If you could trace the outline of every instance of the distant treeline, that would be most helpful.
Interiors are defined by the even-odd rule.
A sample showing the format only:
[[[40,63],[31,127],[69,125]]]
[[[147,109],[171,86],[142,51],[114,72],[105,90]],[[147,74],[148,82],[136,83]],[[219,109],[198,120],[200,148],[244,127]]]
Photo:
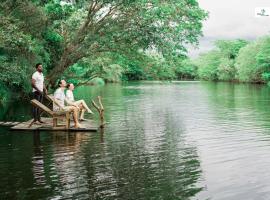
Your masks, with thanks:
[[[199,79],[213,81],[222,81],[260,83],[269,83],[270,79],[270,36],[266,36],[251,42],[239,39],[237,40],[218,40],[215,44],[216,48],[215,49],[201,55],[196,59],[191,62],[198,68],[197,72],[197,76]]]

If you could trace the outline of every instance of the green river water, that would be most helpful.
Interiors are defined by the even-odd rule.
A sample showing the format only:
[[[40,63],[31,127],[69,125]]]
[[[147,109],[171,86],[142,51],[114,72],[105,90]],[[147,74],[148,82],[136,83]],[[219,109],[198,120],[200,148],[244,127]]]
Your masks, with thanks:
[[[175,82],[171,83],[149,82],[136,82],[125,84],[109,84],[105,86],[85,86],[76,89],[74,94],[77,99],[85,99],[90,105],[90,99],[99,95],[103,96],[107,125],[104,132],[21,132],[11,131],[7,128],[0,127],[0,199],[64,199],[137,200],[212,199],[254,200],[263,199],[270,199],[270,90],[267,86],[242,84],[191,82]],[[31,118],[31,106],[26,102],[14,102],[13,104],[0,110],[1,121],[6,120],[23,121]]]

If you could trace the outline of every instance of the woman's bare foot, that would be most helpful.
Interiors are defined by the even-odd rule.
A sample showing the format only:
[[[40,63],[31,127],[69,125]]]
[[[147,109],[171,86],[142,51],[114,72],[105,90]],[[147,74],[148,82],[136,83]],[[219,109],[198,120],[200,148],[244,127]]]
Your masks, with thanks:
[[[93,114],[93,112],[89,109],[87,112],[91,114]]]

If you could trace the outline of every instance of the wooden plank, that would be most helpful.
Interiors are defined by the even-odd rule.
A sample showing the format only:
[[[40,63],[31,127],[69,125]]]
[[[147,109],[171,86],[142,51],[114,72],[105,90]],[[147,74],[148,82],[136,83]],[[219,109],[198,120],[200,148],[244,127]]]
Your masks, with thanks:
[[[70,131],[77,132],[75,131],[80,132],[95,132],[99,129],[97,127],[81,128],[72,128],[66,129],[63,127],[34,127],[29,128],[27,127],[11,127],[11,130],[26,131],[38,130],[41,131]]]
[[[69,131],[78,132],[89,132],[87,131],[91,132],[93,132],[91,131],[95,132],[99,129],[96,127],[92,127],[90,128],[79,128],[81,129],[75,128],[70,128]]]
[[[31,102],[33,105],[41,109],[47,113],[51,115],[53,115],[53,111],[46,106],[35,99],[32,99]]]
[[[53,95],[52,94],[50,95],[46,95],[46,97],[47,99],[55,104],[56,104],[60,109],[61,105],[59,105],[57,101],[55,99]]]
[[[71,128],[67,129],[65,128],[65,124],[63,124],[63,126],[56,127],[52,127],[52,118],[44,118],[43,116],[42,121],[47,122],[44,124],[35,124],[31,127],[30,128],[28,127],[32,120],[32,119],[28,121],[19,123],[11,128],[11,130],[26,131],[32,131],[36,130],[45,131],[71,131],[84,132],[89,131],[87,132],[97,131],[98,129],[98,127],[94,120],[90,120],[82,121],[81,124],[84,128],[74,128],[74,121],[71,121]]]
[[[21,122],[13,122],[12,125],[14,126],[19,124]]]
[[[11,126],[16,125],[22,122],[0,122],[0,126]]]
[[[11,130],[12,130],[16,131],[14,130],[19,131],[30,131],[37,130],[37,128],[31,127],[30,128],[26,127],[14,127],[16,128],[12,127],[11,126]]]
[[[12,122],[6,122],[1,125],[3,126],[11,126]]]

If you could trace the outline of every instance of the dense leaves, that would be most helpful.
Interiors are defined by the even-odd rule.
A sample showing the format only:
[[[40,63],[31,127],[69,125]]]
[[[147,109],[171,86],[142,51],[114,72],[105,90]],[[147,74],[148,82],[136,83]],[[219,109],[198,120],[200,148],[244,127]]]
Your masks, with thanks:
[[[198,74],[199,78],[207,80],[234,81],[246,82],[259,83],[269,83],[270,79],[270,36],[265,36],[249,43],[243,40],[230,40],[224,41],[224,40],[216,42],[216,49],[208,52],[200,56],[194,62],[198,67]]]
[[[195,62],[198,67],[198,74],[199,78],[206,80],[219,81],[236,81],[238,77],[238,72],[236,68],[236,61],[239,54],[239,51],[248,44],[248,42],[243,40],[219,40],[215,42],[216,47],[217,48],[213,50],[203,54],[199,56],[199,58],[195,60]]]
[[[1,86],[10,90],[16,89],[22,93],[30,91],[30,78],[35,63],[41,62],[45,68],[47,81],[53,85],[60,77],[72,77],[81,83],[97,76],[107,81],[129,80],[150,78],[155,79],[170,79],[175,78],[174,60],[179,57],[183,58],[186,51],[185,44],[197,44],[197,39],[201,34],[202,22],[208,14],[200,8],[196,0],[170,0],[166,1],[154,0],[149,1],[143,0],[105,0],[93,1],[77,0],[70,1],[50,0],[46,1],[42,0],[2,0],[0,6],[0,62],[1,70],[0,79]],[[146,53],[148,49],[153,49],[160,56],[156,59]],[[177,70],[177,77],[183,72]]]

